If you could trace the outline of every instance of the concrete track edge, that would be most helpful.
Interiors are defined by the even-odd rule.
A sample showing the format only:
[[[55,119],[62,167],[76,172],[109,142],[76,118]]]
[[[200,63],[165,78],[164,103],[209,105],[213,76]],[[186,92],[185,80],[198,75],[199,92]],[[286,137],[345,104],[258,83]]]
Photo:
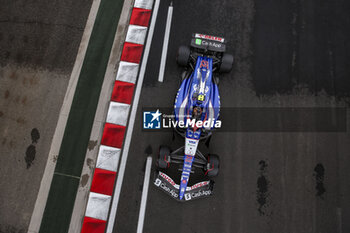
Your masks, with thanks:
[[[130,16],[133,8],[133,4],[134,0],[125,0],[123,6],[116,33],[108,63],[97,108],[90,137],[90,142],[97,146],[92,147],[94,148],[88,147],[86,155],[84,165],[81,176],[80,183],[75,201],[74,207],[69,229],[69,233],[79,233],[81,230],[83,220],[87,202],[92,179],[98,153],[99,147],[100,146],[94,143],[101,142],[103,127],[105,122],[111,96],[120,59],[129,23]]]
[[[55,131],[52,141],[51,146],[46,165],[42,179],[33,212],[31,218],[30,224],[28,229],[28,233],[35,233],[39,232],[41,222],[46,204],[52,180],[53,175],[56,165],[56,160],[59,153],[60,148],[65,128],[75,92],[80,73],[82,66],[89,42],[93,27],[99,7],[101,0],[94,0],[92,4],[88,19],[86,24],[75,62],[70,78],[69,82],[61,109]]]

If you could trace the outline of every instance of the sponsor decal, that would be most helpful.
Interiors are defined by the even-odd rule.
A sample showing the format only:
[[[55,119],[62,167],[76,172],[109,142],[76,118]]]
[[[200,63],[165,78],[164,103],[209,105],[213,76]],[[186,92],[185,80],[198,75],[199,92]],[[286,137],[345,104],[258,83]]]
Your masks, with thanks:
[[[222,43],[224,42],[224,38],[213,36],[202,34],[196,33],[195,36],[196,38],[207,39],[217,41]]]
[[[162,181],[158,178],[157,177],[154,183],[155,185],[159,187],[162,182],[160,182]]]
[[[209,62],[205,60],[202,60],[200,64],[200,68],[204,68],[209,69]]]
[[[193,186],[189,187],[186,188],[186,191],[189,191],[209,185],[210,182],[208,181],[204,181],[194,184]],[[171,178],[164,173],[160,172],[159,171],[159,175],[171,184],[174,188],[179,189],[179,185],[174,182]],[[154,183],[156,186],[160,186],[161,180],[158,178],[157,178]]]
[[[201,39],[196,39],[195,42],[197,45],[201,45],[202,41]]]
[[[171,178],[164,173],[160,172],[159,171],[159,175],[165,179],[167,181],[173,186],[177,185],[176,184]]]
[[[204,196],[208,196],[212,194],[212,191],[210,190],[201,190],[197,192],[187,193],[186,192],[184,196],[186,201],[189,200],[196,198],[202,197]]]
[[[157,178],[154,183],[154,184],[160,188],[164,191],[170,194],[172,197],[177,198],[178,196],[177,192],[174,190],[166,186],[166,183],[164,183],[159,179]]]
[[[195,131],[194,134],[194,139],[198,139],[199,141],[200,135],[200,131]]]
[[[217,48],[221,48],[222,46],[222,44],[209,41],[202,41],[202,45],[207,46],[209,46]]]
[[[204,182],[200,182],[190,187],[190,191],[191,190],[205,186],[209,184],[209,181],[202,181]]]
[[[195,185],[186,188],[186,193],[184,187],[180,188],[182,192],[185,192],[183,201],[184,200],[192,200],[198,198],[207,196],[212,195],[212,190],[210,185],[210,181],[204,181],[197,183]],[[179,200],[179,185],[174,182],[169,176],[164,173],[160,172],[158,172],[158,176],[154,181],[154,185],[156,186],[174,198]],[[182,182],[186,182],[186,180],[182,180]]]
[[[183,170],[181,178],[181,182],[184,184],[187,184],[189,177],[191,172],[192,162],[194,158],[194,156],[190,155],[186,155],[185,162],[184,160]],[[192,150],[191,153],[193,153]]]
[[[185,195],[184,196],[186,201],[191,199],[191,197],[190,193],[185,193]]]
[[[192,130],[187,130],[186,133],[186,137],[191,138],[193,138],[193,134],[194,135]]]
[[[186,155],[190,155],[190,157],[186,157],[184,165],[188,164],[192,164],[192,160],[194,159],[190,158],[193,157],[195,155],[197,148],[198,144],[198,140],[196,139],[192,139],[186,138],[185,143],[185,153]],[[191,165],[190,166],[191,168]]]

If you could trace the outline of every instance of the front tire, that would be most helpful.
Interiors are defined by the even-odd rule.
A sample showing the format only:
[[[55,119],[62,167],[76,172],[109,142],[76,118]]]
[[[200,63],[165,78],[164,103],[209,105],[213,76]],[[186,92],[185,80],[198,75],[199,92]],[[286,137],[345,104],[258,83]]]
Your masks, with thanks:
[[[220,161],[218,155],[212,154],[210,155],[208,155],[208,161],[205,172],[205,175],[209,177],[214,177],[218,175],[219,171]]]
[[[170,156],[170,148],[167,146],[160,146],[159,150],[158,161],[158,167],[162,169],[165,169],[170,167],[170,161],[171,163]]]

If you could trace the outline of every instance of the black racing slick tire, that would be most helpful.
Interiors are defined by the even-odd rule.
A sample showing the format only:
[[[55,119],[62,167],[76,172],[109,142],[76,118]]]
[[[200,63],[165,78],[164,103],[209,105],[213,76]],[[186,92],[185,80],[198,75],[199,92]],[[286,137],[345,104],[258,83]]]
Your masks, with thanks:
[[[170,167],[170,148],[166,146],[160,146],[159,150],[158,163],[158,167],[162,169],[166,169],[166,168]]]
[[[187,66],[188,64],[188,63],[190,56],[190,48],[187,46],[180,46],[178,50],[177,57],[177,61],[178,65],[183,66]]]
[[[227,73],[231,71],[232,70],[234,58],[233,55],[229,54],[224,54],[221,60],[221,64],[219,70],[220,73]]]
[[[209,154],[211,155],[208,155],[208,162],[205,173],[208,177],[213,177],[217,176],[219,172],[219,168],[220,162],[218,155],[213,154]]]

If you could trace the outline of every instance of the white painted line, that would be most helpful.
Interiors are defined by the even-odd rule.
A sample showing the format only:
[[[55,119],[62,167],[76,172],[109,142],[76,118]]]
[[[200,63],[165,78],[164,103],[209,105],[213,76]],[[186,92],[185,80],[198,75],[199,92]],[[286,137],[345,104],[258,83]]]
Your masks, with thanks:
[[[106,122],[123,126],[126,126],[129,113],[130,105],[128,104],[111,101],[109,106],[109,110],[108,110]]]
[[[108,222],[107,227],[106,233],[112,233],[116,214],[119,201],[120,194],[123,181],[128,154],[130,146],[137,110],[141,92],[146,68],[149,54],[157,16],[158,13],[160,0],[155,0],[155,3],[149,30],[147,40],[145,47],[143,58],[138,81],[136,87],[133,103],[128,126],[125,138],[123,150],[120,167],[119,168],[119,172],[116,184],[111,208]]]
[[[153,1],[154,0],[136,0],[134,6],[134,7],[139,8],[148,9],[152,9]]]
[[[135,63],[120,61],[118,71],[116,78],[116,80],[121,81],[132,83],[135,83],[136,81],[137,76],[139,68],[139,64]]]
[[[147,159],[145,171],[144,183],[143,184],[142,196],[141,200],[139,216],[138,220],[137,233],[142,233],[144,223],[146,206],[150,179],[152,162],[152,158],[150,155]]]
[[[166,25],[166,28],[164,36],[162,52],[161,61],[158,79],[159,82],[163,82],[164,78],[164,74],[166,62],[168,47],[169,37],[170,33],[171,25],[173,10],[172,1],[168,9],[168,13]]]
[[[64,177],[74,178],[80,180],[80,177],[71,175],[63,174],[65,173],[54,172],[55,175],[66,176]]]
[[[96,168],[104,169],[107,170],[117,172],[117,169],[119,161],[120,154],[120,150],[121,149],[112,147],[101,145],[99,149],[99,152],[96,165]]]
[[[90,192],[89,198],[86,210],[85,216],[102,220],[106,221],[108,216],[108,212],[111,199],[111,196],[106,195],[92,192]]]
[[[143,46],[146,37],[147,31],[147,27],[135,25],[129,25],[127,34],[126,39],[125,41],[128,42],[138,44],[142,44]]]
[[[337,223],[338,227],[338,233],[342,233],[343,232],[342,227],[342,209],[338,207],[336,211],[337,215],[338,225]]]

